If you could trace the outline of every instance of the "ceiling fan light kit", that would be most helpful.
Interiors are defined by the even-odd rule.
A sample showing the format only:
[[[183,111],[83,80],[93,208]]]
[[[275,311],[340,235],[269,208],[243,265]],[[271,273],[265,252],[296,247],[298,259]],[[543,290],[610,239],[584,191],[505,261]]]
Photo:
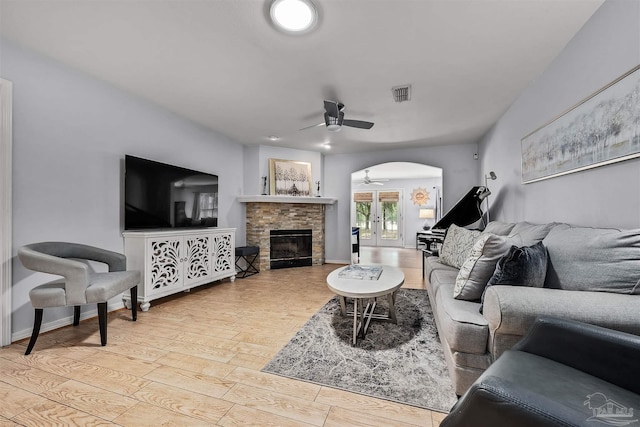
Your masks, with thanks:
[[[354,120],[344,119],[344,113],[345,105],[336,101],[324,100],[324,107],[325,111],[324,116],[325,122],[315,125],[308,126],[299,130],[303,130],[318,126],[325,125],[328,131],[333,132],[339,131],[344,126],[352,127],[362,129],[371,129],[374,125],[374,123],[360,120]]]
[[[325,122],[327,130],[331,132],[336,132],[341,130],[342,126],[342,122],[344,119],[344,113],[340,112],[338,117],[333,117],[329,115],[329,114],[325,112],[324,116],[325,118]]]
[[[269,14],[272,21],[276,28],[286,33],[293,34],[301,34],[309,32],[317,25],[318,19],[318,13],[316,8],[310,0],[273,0],[269,9]]]

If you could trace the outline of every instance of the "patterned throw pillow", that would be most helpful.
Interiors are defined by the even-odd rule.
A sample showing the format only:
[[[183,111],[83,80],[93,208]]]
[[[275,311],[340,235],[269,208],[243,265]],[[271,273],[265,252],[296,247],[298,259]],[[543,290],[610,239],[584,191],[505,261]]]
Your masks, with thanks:
[[[460,269],[456,279],[454,290],[454,298],[463,300],[474,301],[479,301],[488,282],[493,274],[499,259],[508,252],[510,247],[515,244],[520,243],[519,237],[515,236],[508,237],[504,236],[499,236],[488,233],[483,233],[474,244],[468,258]]]
[[[475,241],[480,235],[480,231],[466,229],[455,225],[451,225],[448,230],[442,245],[439,256],[441,262],[452,267],[461,268],[468,256]]]

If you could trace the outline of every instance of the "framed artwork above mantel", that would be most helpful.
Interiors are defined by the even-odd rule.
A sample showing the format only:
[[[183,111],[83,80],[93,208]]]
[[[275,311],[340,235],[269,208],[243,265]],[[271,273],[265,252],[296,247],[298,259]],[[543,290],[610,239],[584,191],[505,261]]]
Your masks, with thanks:
[[[551,121],[525,136],[521,141],[522,157],[522,183],[525,184],[626,160],[640,157],[640,64],[586,98]]]
[[[307,197],[313,195],[311,168],[311,163],[299,161],[276,159],[269,159],[270,183],[270,195]]]

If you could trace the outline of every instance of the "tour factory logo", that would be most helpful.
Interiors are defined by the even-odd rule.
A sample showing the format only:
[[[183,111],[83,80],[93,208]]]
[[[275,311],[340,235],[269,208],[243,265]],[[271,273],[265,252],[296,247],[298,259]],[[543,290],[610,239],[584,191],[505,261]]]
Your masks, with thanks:
[[[638,417],[634,418],[634,413],[633,408],[628,408],[611,399],[608,399],[603,393],[597,392],[587,396],[587,400],[583,404],[593,411],[593,414],[587,421],[599,422],[605,424],[615,426],[626,426],[634,423],[638,423]]]

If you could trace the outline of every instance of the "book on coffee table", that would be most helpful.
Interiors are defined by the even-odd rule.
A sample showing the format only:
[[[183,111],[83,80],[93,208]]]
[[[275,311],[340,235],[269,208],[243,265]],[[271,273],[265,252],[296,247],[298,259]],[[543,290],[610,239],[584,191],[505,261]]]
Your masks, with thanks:
[[[378,280],[383,270],[383,266],[364,266],[355,264],[347,267],[342,270],[338,275],[341,278],[345,279],[368,280]]]

